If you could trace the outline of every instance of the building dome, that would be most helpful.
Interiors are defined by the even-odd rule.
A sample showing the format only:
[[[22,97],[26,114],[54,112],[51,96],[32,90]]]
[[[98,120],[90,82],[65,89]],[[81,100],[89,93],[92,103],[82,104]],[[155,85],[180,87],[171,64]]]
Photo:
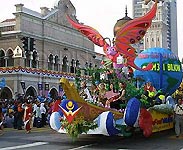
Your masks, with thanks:
[[[122,25],[131,20],[133,19],[129,17],[128,18],[127,8],[126,6],[125,17],[122,18],[118,20],[117,21],[115,25],[113,30],[114,34],[114,38],[115,37],[118,31],[122,26]]]

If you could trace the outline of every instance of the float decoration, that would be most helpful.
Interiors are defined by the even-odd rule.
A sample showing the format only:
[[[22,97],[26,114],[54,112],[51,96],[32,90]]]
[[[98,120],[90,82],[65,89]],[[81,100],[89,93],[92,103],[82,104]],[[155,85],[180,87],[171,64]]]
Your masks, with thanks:
[[[70,123],[66,120],[62,120],[61,122],[62,124],[62,128],[65,129],[67,134],[71,137],[73,141],[77,138],[78,138],[79,135],[85,133],[86,135],[89,130],[93,130],[98,127],[96,123],[83,120],[84,119],[75,119],[77,120],[73,120],[72,123]]]
[[[173,110],[172,105],[168,104],[170,105],[166,104],[159,104],[161,105],[156,105],[152,107],[149,108],[149,111],[153,111],[152,110],[156,111],[160,113],[171,115],[173,114]]]
[[[143,86],[144,82],[150,81],[157,91],[159,90],[163,90],[161,91],[166,94],[168,93],[169,95],[173,94],[180,85],[182,80],[183,75],[182,72],[182,68],[181,63],[177,56],[170,50],[156,47],[157,48],[150,48],[145,50],[138,55],[138,56],[135,60],[135,62],[137,65],[142,67],[147,65],[150,61],[153,65],[153,66],[152,70],[146,71],[146,72],[138,70],[135,70],[134,72],[134,76],[135,78],[144,79],[144,81],[138,81],[141,86],[142,84]]]
[[[111,46],[111,41],[109,38],[105,38],[96,30],[89,26],[78,23],[71,19],[71,17],[67,16],[67,18],[69,22],[72,26],[78,30],[97,46],[103,47],[103,50],[106,55],[113,63],[117,64],[117,57],[121,55],[126,61],[126,65],[128,65],[138,70],[148,70],[152,69],[152,65],[150,62],[146,67],[142,68],[138,67],[134,62],[135,58],[136,58],[136,54],[135,49],[129,44],[134,44],[139,42],[144,36],[147,30],[151,25],[152,21],[156,14],[157,4],[157,0],[154,5],[150,11],[145,15],[139,18],[134,19],[126,23],[121,27],[117,33],[115,38],[113,41],[113,46]],[[109,39],[109,43],[106,42],[106,39]]]

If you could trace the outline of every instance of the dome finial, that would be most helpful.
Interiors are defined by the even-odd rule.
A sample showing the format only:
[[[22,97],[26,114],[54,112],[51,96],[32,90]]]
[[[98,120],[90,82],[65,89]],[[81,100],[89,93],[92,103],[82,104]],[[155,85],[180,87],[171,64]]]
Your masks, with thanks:
[[[128,16],[127,8],[127,4],[126,6],[125,11],[125,16]]]

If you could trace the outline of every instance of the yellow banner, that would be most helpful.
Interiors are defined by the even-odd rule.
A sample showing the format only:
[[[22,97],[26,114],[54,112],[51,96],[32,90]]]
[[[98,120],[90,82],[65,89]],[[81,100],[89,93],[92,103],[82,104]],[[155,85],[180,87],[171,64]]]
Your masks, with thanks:
[[[174,127],[173,120],[173,113],[172,115],[164,114],[158,112],[153,110],[152,112],[151,110],[151,114],[153,119],[153,132],[157,132],[173,128]]]

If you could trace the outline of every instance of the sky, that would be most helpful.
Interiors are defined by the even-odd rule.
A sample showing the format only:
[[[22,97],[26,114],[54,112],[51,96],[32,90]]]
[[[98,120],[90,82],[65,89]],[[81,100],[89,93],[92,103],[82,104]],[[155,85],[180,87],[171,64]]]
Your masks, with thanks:
[[[103,37],[109,37],[112,41],[113,35],[113,28],[117,20],[120,19],[125,16],[125,8],[127,4],[128,12],[128,16],[132,18],[132,4],[131,0],[71,0],[76,9],[76,15],[78,20],[86,25],[88,25],[98,30]],[[54,7],[57,3],[58,0],[8,0],[5,2],[4,0],[0,0],[1,3],[0,8],[1,11],[0,16],[0,21],[4,20],[8,18],[9,19],[14,17],[13,13],[16,11],[14,5],[22,3],[26,7],[30,9],[35,11],[40,12],[40,7],[46,7],[50,8]],[[178,55],[180,59],[180,61],[183,57],[183,43],[182,45],[183,39],[183,17],[181,17],[181,13],[183,6],[183,0],[177,0],[177,11],[178,37]],[[104,53],[101,47],[95,46],[95,50],[100,53]]]

